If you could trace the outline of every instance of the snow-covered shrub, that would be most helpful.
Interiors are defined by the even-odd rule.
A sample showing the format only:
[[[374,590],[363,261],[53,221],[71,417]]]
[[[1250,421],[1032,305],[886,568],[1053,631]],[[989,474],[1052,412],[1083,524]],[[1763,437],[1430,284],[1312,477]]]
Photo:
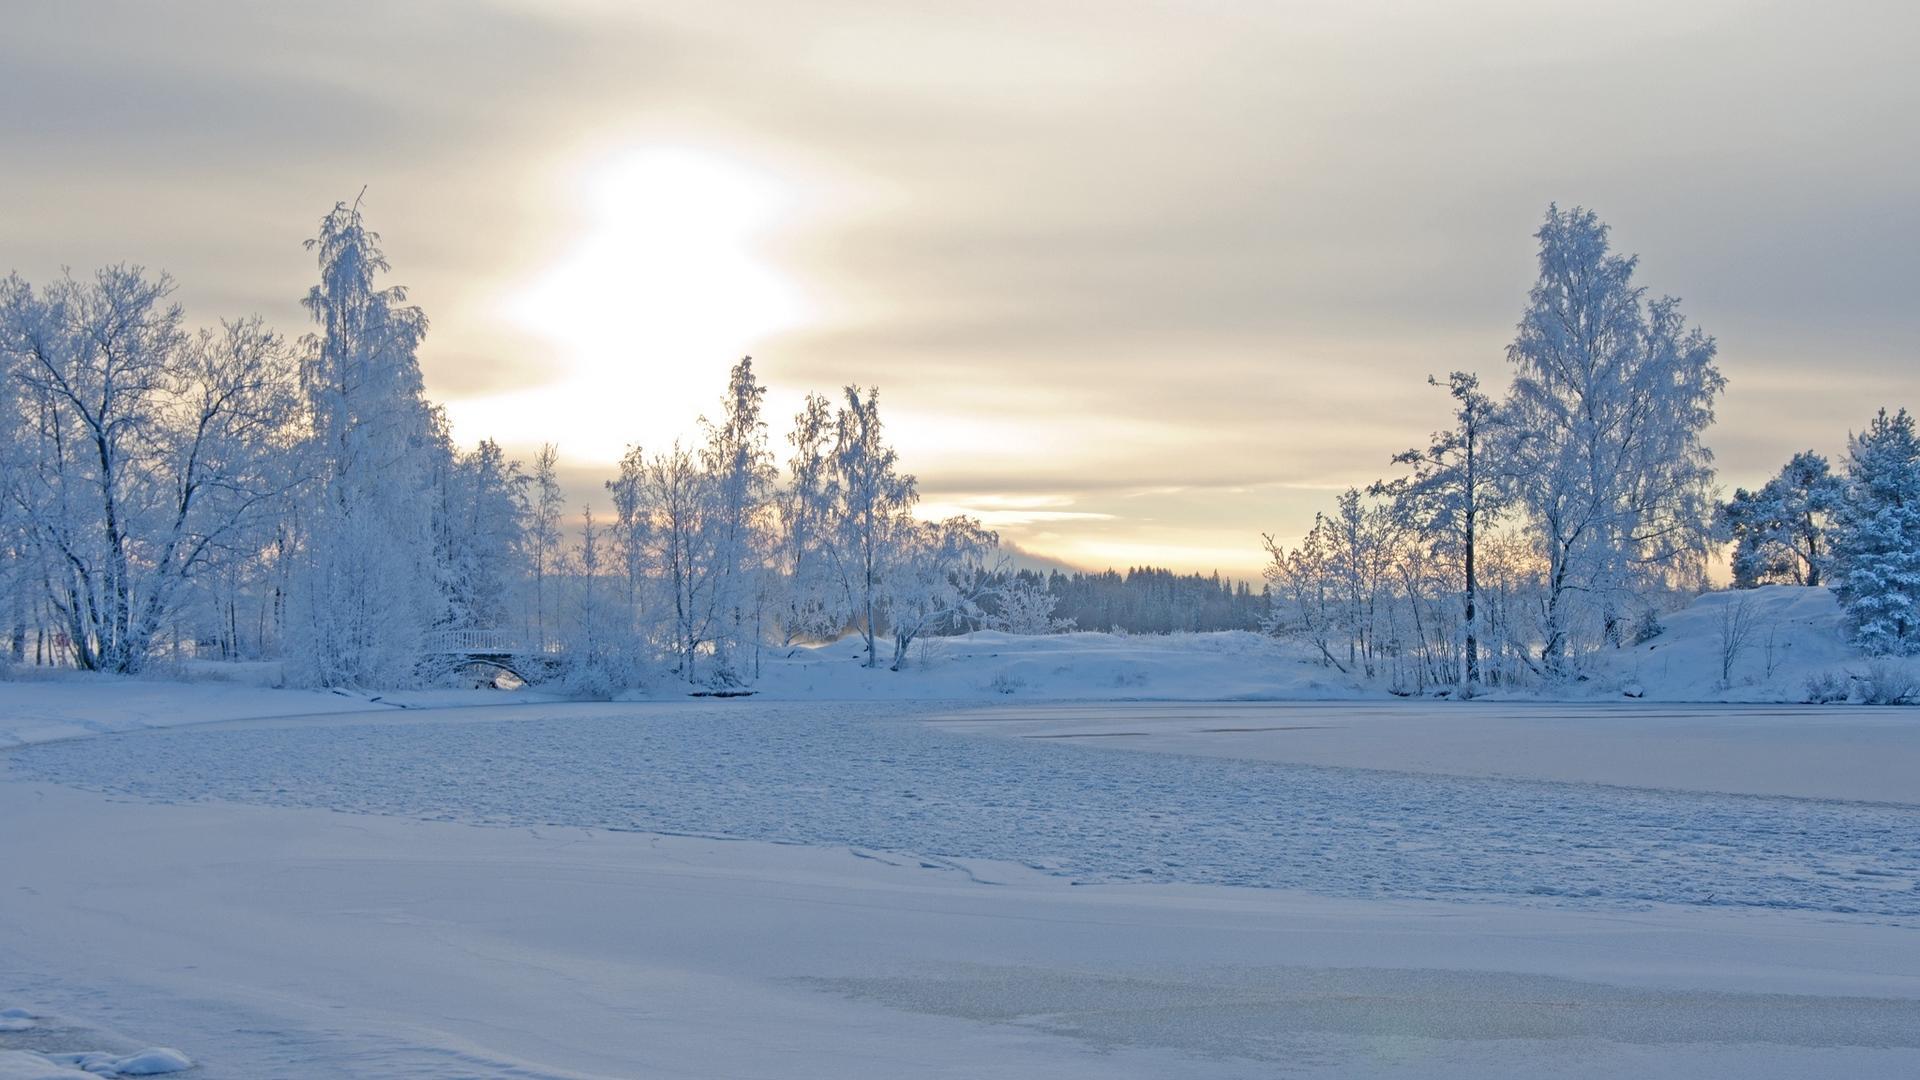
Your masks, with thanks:
[[[1871,705],[1896,705],[1920,702],[1920,681],[1909,666],[1882,659],[1869,664],[1865,673],[1855,677],[1860,685],[1863,703]]]
[[[994,692],[1005,695],[1011,695],[1026,685],[1025,680],[1005,673],[1001,673],[994,676],[987,687]]]
[[[1665,632],[1666,628],[1655,609],[1648,608],[1636,622],[1632,637],[1632,644],[1637,645],[1645,644]]]
[[[1803,702],[1813,704],[1825,704],[1844,703],[1850,699],[1849,679],[1830,671],[1819,671],[1808,675],[1804,683]]]

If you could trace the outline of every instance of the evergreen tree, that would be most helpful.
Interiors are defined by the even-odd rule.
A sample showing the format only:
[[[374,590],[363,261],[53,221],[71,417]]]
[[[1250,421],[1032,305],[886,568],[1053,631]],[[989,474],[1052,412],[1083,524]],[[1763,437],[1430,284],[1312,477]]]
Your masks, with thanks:
[[[1920,651],[1920,443],[1912,416],[1904,409],[1890,416],[1883,408],[1866,429],[1849,440],[1846,494],[1835,515],[1832,545],[1833,587],[1847,615],[1856,644],[1873,655],[1910,655]]]

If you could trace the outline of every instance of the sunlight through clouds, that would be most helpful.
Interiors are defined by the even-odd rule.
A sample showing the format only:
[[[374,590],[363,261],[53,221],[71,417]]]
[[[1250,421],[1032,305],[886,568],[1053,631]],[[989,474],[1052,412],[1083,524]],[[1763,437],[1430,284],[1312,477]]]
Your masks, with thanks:
[[[534,390],[454,402],[449,408],[462,430],[485,431],[510,444],[535,443],[561,431],[570,458],[604,462],[617,458],[625,444],[685,429],[724,385],[726,367],[773,334],[804,326],[817,312],[799,285],[768,260],[761,247],[770,234],[797,221],[801,210],[794,187],[772,172],[712,151],[664,144],[622,152],[588,170],[578,192],[585,227],[563,258],[505,296],[503,316],[525,331],[552,343],[565,377]]]

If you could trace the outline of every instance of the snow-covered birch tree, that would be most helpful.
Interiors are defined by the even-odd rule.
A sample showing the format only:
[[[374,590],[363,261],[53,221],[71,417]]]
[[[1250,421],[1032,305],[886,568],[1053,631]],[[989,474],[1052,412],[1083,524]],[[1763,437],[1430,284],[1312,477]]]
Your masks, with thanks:
[[[1582,647],[1620,642],[1626,608],[1654,588],[1701,581],[1711,539],[1713,460],[1701,440],[1725,381],[1716,367],[1714,339],[1687,325],[1673,297],[1650,300],[1633,279],[1638,259],[1611,252],[1607,228],[1592,211],[1553,207],[1539,231],[1539,277],[1508,355],[1515,372],[1504,421],[1510,436],[1501,454],[1521,507],[1533,528],[1546,570],[1538,655],[1545,674],[1568,674]]]
[[[256,319],[223,324],[219,331],[186,332],[180,308],[166,301],[174,286],[167,276],[149,277],[138,267],[114,266],[83,282],[67,276],[37,293],[16,275],[0,283],[0,365],[7,373],[14,434],[5,484],[18,542],[34,550],[49,606],[62,625],[74,663],[86,669],[139,672],[195,582],[277,504],[291,477],[276,459],[286,450],[280,435],[292,415],[292,366],[283,342]]]
[[[833,542],[828,548],[836,579],[865,647],[868,668],[878,665],[877,642],[886,600],[887,581],[905,546],[914,541],[911,511],[918,499],[915,477],[899,472],[896,451],[885,441],[876,388],[848,387],[836,416],[832,471],[826,488]]]
[[[743,649],[758,648],[763,605],[767,597],[766,565],[768,522],[776,471],[761,413],[766,390],[755,379],[751,357],[742,358],[732,369],[720,420],[703,422],[706,438],[700,460],[710,479],[708,493],[712,503],[705,514],[715,572],[713,604],[717,614],[715,676],[726,681],[739,678]]]
[[[445,446],[436,436],[416,355],[428,321],[399,286],[381,286],[378,279],[390,269],[376,234],[367,229],[357,202],[336,204],[307,246],[317,253],[320,277],[303,302],[319,329],[308,337],[301,372],[313,428],[310,442],[318,476],[303,517],[304,527],[290,603],[287,668],[292,679],[325,685],[383,686],[407,683],[418,660],[423,634],[442,619],[446,606],[437,584],[432,514],[434,476]]]

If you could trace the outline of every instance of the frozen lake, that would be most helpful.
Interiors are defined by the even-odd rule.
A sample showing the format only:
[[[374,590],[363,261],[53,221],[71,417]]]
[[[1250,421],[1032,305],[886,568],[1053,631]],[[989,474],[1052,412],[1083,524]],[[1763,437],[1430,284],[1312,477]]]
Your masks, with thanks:
[[[1124,749],[1125,738],[990,738],[927,726],[901,705],[744,703],[545,706],[214,726],[52,743],[12,752],[18,776],[165,802],[224,800],[493,825],[566,825],[909,853],[927,860],[1009,860],[1080,882],[1169,882],[1296,889],[1330,896],[1465,900],[1596,908],[1632,908],[1657,903],[1861,914],[1902,921],[1920,917],[1920,807],[1890,803],[1635,788],[1585,783],[1449,775]],[[1311,715],[1338,721],[1343,705],[1288,707],[1282,728]],[[1211,706],[1155,705],[1161,717]]]

